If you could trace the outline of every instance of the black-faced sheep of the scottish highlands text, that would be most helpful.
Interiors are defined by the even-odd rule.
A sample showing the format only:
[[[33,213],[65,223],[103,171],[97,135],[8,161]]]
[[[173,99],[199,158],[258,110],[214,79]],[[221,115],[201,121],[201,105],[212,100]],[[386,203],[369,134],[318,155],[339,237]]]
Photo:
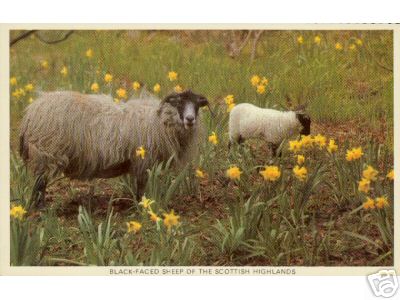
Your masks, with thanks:
[[[150,94],[142,95],[137,99],[131,99],[125,103],[115,104],[109,95],[87,95],[69,91],[62,91],[41,93],[36,101],[29,105],[23,118],[20,133],[20,155],[33,172],[36,179],[33,189],[32,196],[37,205],[43,206],[47,183],[59,173],[71,179],[88,180],[96,178],[112,178],[128,173],[132,175],[137,185],[137,197],[142,196],[147,179],[147,169],[158,162],[165,161],[174,156],[175,167],[181,168],[196,157],[202,131],[199,119],[199,108],[209,104],[205,97],[187,90],[181,93],[173,93],[161,100]],[[142,146],[146,152],[144,157],[136,156],[136,150]]]

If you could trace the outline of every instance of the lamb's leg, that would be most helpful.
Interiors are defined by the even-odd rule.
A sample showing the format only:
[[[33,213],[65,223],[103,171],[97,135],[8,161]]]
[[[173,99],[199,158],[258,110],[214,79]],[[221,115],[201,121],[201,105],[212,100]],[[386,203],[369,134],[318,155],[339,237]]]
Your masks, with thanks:
[[[43,208],[45,205],[45,196],[47,184],[47,177],[43,174],[39,174],[36,178],[32,191],[30,202],[33,207],[38,208]]]

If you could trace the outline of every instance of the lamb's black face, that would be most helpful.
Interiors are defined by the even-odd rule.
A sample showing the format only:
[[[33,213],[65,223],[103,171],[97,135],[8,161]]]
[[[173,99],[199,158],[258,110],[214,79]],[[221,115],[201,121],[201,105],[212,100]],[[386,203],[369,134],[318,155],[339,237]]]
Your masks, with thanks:
[[[185,129],[191,128],[195,123],[197,119],[198,113],[199,108],[208,105],[209,103],[207,99],[204,96],[196,94],[189,90],[179,93],[174,93],[168,96],[163,100],[168,103],[177,109],[180,119],[184,125]]]
[[[310,134],[310,130],[311,120],[309,116],[307,114],[303,113],[296,113],[296,116],[300,123],[302,127],[301,131],[300,132],[301,135],[308,135]]]

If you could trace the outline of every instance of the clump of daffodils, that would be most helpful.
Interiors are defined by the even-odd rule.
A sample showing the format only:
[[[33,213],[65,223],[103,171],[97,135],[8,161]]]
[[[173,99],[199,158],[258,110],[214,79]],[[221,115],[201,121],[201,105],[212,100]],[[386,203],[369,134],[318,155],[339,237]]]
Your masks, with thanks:
[[[377,180],[377,176],[379,172],[371,166],[369,165],[363,170],[362,174],[363,178],[367,179],[371,181],[375,181]]]
[[[137,148],[136,151],[136,156],[141,158],[142,159],[146,158],[145,157],[146,150],[145,150],[143,146],[141,146]]]
[[[19,206],[13,206],[10,211],[10,216],[16,219],[22,220],[27,212],[21,205],[17,205]]]
[[[92,92],[97,93],[99,90],[99,84],[97,82],[93,82],[95,83],[92,83],[90,88]]]
[[[208,141],[211,143],[215,145],[219,144],[218,143],[218,138],[215,132],[212,132],[210,136],[209,134]]]
[[[87,58],[92,58],[93,54],[93,50],[90,48],[86,50],[85,55]]]
[[[281,172],[277,166],[265,166],[263,171],[258,172],[261,174],[265,181],[275,181],[279,179],[281,175]]]
[[[258,75],[253,75],[250,79],[251,85],[255,87],[258,94],[264,94],[266,91],[266,87],[269,83],[269,81],[265,76],[261,77]]]
[[[139,205],[143,207],[145,209],[151,209],[151,205],[155,202],[154,201],[150,199],[145,196],[142,196],[141,201],[140,203],[139,201]]]
[[[360,159],[363,155],[362,148],[360,147],[356,147],[358,148],[354,148],[347,150],[346,155],[346,160],[348,161],[352,161]]]
[[[127,229],[128,233],[132,232],[136,234],[137,233],[139,232],[142,227],[142,224],[136,221],[130,221],[126,223],[127,227]]]
[[[158,83],[157,83],[153,86],[153,90],[155,93],[159,93],[161,89],[161,85]]]
[[[240,180],[240,176],[242,173],[242,171],[236,166],[231,166],[231,167],[227,169],[226,174],[227,177],[232,180]]]
[[[122,88],[120,88],[116,90],[116,93],[119,99],[127,99],[127,93],[126,89]]]
[[[384,196],[380,196],[382,197],[377,197],[375,200],[369,197],[368,196],[366,200],[362,205],[365,210],[371,210],[375,208],[380,209],[382,209],[390,205],[386,197]]]
[[[229,94],[231,95],[227,95],[224,99],[225,103],[227,106],[227,112],[229,112],[235,107],[234,96],[235,95]]]
[[[168,78],[170,81],[174,81],[177,80],[178,76],[178,73],[174,71],[170,71],[169,73],[168,71]]]
[[[358,182],[359,186],[358,184],[358,189],[359,191],[364,193],[368,193],[370,189],[370,182],[371,182],[370,180],[366,178],[363,178]]]
[[[195,171],[195,176],[198,178],[202,179],[206,177],[206,175],[204,171],[199,168],[198,167]]]
[[[293,172],[295,176],[298,180],[303,181],[307,178],[307,171],[306,167],[303,166],[301,167],[297,165],[293,168]]]
[[[105,84],[106,83],[111,83],[113,79],[113,77],[110,73],[106,73],[104,77]]]
[[[165,213],[163,214],[164,218],[163,222],[164,224],[167,228],[170,231],[172,227],[177,226],[179,223],[179,218],[180,218],[177,214],[176,216],[173,210],[171,210],[170,213]]]
[[[389,180],[393,181],[394,179],[394,171],[392,168],[391,172],[390,170],[386,176]]]
[[[134,91],[138,91],[141,87],[141,85],[138,81],[134,81],[132,84],[132,89],[133,87]]]
[[[66,77],[68,74],[68,68],[65,66],[63,66],[60,72],[62,76]]]

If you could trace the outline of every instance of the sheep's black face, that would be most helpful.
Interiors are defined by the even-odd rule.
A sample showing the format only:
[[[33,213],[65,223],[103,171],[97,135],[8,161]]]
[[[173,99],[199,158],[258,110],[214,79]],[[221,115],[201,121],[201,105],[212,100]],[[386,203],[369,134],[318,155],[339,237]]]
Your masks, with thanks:
[[[302,127],[301,131],[300,132],[301,135],[308,135],[310,134],[310,130],[311,120],[309,116],[307,114],[303,113],[296,113],[296,116]]]
[[[195,124],[197,119],[199,108],[210,104],[204,96],[196,94],[189,90],[179,93],[174,93],[168,96],[163,100],[173,106],[177,111],[181,122],[184,126],[185,129],[191,129]]]

